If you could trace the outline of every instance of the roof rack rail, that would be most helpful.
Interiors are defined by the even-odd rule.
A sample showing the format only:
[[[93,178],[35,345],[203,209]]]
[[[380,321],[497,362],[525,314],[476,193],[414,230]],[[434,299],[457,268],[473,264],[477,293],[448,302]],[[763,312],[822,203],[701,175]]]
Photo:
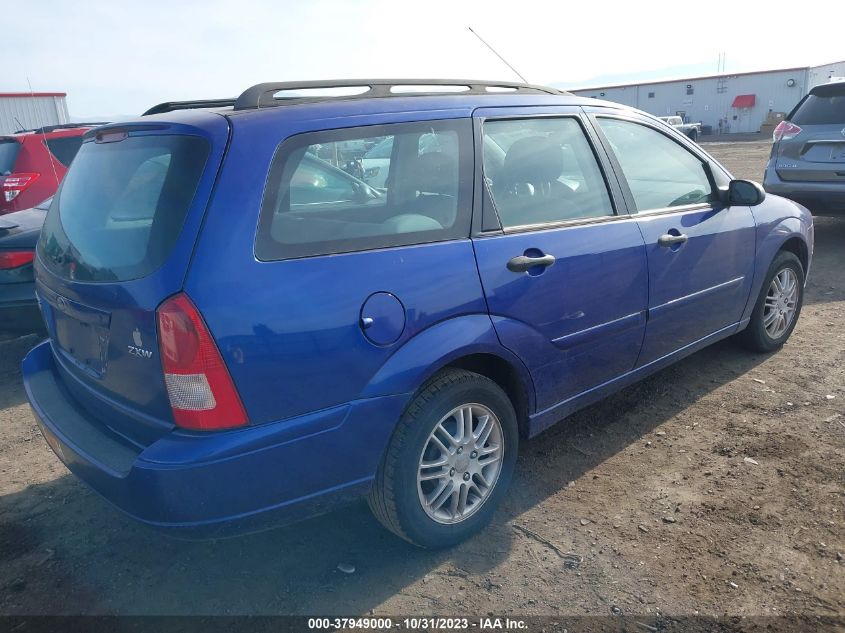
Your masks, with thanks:
[[[234,103],[234,110],[252,109],[334,99],[353,99],[408,96],[466,94],[489,94],[499,92],[510,92],[535,94],[563,95],[568,93],[549,87],[531,84],[510,82],[456,79],[351,79],[349,80],[336,80],[293,82],[273,82],[256,84],[242,93]],[[283,91],[311,90],[333,88],[359,88],[366,88],[358,94],[331,96],[294,96],[278,98],[274,94]],[[443,90],[436,90],[437,86],[450,87],[467,87],[463,91]],[[394,92],[393,87],[421,87],[419,91],[410,90]]]
[[[72,129],[82,127],[93,127],[106,124],[108,122],[76,122],[72,123],[58,124],[31,129],[24,129],[16,131],[15,133],[26,133],[30,132],[38,134],[42,134],[64,129]]]
[[[150,108],[141,115],[144,116],[174,111],[178,110],[227,107],[235,105],[236,100],[233,98],[223,98],[219,99],[205,99],[185,101],[177,101],[160,103]]]

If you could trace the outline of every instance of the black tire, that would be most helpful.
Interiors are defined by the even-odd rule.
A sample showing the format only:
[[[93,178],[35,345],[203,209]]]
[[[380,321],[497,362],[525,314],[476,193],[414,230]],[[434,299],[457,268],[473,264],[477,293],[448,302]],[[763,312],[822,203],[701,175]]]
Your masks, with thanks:
[[[696,129],[693,129],[689,131],[688,136],[692,141],[696,142],[697,140],[698,133]]]
[[[395,430],[378,470],[368,500],[372,512],[386,528],[402,538],[419,547],[436,549],[454,545],[468,538],[482,529],[488,524],[509,487],[516,461],[518,449],[518,425],[513,405],[503,390],[494,381],[475,373],[457,369],[448,369],[437,374],[423,386],[404,413]],[[502,432],[504,453],[498,478],[477,510],[459,523],[446,524],[437,522],[425,512],[419,496],[417,478],[420,458],[432,432],[441,419],[455,408],[468,403],[479,404],[489,409],[499,420]]]
[[[749,322],[745,330],[739,333],[738,340],[748,349],[759,352],[771,352],[780,348],[790,336],[798,321],[803,303],[804,293],[804,271],[801,262],[792,252],[780,251],[775,257],[766,275]],[[796,310],[791,323],[783,333],[778,338],[771,338],[764,325],[764,316],[765,300],[773,279],[779,273],[789,267],[796,275],[798,282],[798,296]]]

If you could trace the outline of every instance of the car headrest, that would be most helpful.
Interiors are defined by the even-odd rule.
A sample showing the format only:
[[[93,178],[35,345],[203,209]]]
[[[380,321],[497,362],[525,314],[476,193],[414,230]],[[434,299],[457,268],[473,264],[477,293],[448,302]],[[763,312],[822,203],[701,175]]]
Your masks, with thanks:
[[[452,195],[456,195],[458,186],[457,164],[454,158],[442,152],[427,152],[417,157],[416,161],[414,178],[417,190],[422,192]]]
[[[555,181],[562,175],[564,167],[564,160],[562,148],[559,144],[545,137],[535,136],[520,139],[514,142],[506,153],[501,175],[506,185],[521,183],[539,183]]]

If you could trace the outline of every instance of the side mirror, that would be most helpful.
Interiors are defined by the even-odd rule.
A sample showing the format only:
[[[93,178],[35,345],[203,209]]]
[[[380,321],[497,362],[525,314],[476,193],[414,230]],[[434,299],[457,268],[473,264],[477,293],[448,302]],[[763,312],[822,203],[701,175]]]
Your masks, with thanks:
[[[746,180],[732,180],[729,184],[726,197],[726,202],[728,206],[756,206],[764,201],[766,194],[761,185],[755,182]]]

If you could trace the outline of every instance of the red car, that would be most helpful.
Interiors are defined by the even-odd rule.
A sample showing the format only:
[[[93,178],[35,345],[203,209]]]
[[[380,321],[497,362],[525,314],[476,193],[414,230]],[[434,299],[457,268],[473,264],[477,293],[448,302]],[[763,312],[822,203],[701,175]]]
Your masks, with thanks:
[[[76,123],[43,127],[38,129],[23,131],[0,137],[0,215],[34,207],[53,195],[82,143],[82,136],[88,131],[102,123]]]

